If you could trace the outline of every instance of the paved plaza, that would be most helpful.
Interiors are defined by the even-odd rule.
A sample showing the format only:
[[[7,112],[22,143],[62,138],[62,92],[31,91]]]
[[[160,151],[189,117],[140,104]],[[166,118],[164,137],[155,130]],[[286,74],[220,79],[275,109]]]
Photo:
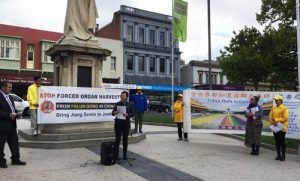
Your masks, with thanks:
[[[300,162],[297,161],[297,155],[287,154],[287,158],[285,162],[275,161],[276,152],[262,148],[260,156],[250,156],[249,149],[245,147],[241,141],[213,134],[201,134],[193,133],[189,135],[190,142],[177,141],[176,127],[151,126],[145,125],[146,139],[136,144],[129,145],[129,162],[122,161],[115,165],[111,166],[104,166],[100,164],[99,145],[85,148],[65,149],[50,150],[42,149],[21,148],[21,159],[28,162],[26,166],[11,166],[9,158],[11,156],[7,145],[5,149],[6,157],[8,160],[8,169],[0,169],[0,180],[11,181],[20,181],[25,180],[36,181],[41,181],[45,180],[54,181],[65,180],[63,181],[85,180],[92,181],[137,180],[188,180],[210,180],[214,181],[233,180],[240,181],[247,180],[294,181],[299,179]],[[26,118],[19,121],[19,128],[27,128],[31,125]]]

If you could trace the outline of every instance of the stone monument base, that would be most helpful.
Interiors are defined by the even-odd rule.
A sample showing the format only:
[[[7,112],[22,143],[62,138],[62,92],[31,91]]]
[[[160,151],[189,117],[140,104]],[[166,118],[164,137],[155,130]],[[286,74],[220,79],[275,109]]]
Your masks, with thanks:
[[[46,124],[43,126],[43,130],[42,132],[46,134],[52,134],[71,133],[82,133],[87,132],[106,131],[113,131],[114,126],[114,122],[112,121],[109,121],[105,122],[87,123],[77,123],[59,124]]]

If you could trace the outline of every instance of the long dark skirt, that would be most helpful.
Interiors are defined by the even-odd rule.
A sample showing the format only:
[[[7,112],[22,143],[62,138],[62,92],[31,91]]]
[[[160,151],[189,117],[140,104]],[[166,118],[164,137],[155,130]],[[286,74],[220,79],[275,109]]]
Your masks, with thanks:
[[[245,140],[245,145],[247,146],[251,146],[251,144],[256,144],[254,145],[260,146],[261,135],[262,129],[262,124],[258,124],[256,121],[255,123],[249,124],[247,123],[246,127]]]

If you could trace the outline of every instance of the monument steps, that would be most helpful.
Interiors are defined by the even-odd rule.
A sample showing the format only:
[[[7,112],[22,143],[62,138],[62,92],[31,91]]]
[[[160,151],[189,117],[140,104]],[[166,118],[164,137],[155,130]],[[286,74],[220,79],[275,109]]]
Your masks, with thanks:
[[[113,141],[115,140],[114,133],[113,131],[97,132],[72,133],[60,134],[44,134],[34,137],[32,136],[31,132],[28,128],[27,130],[19,130],[18,135],[19,133],[19,143],[20,147],[36,148],[51,149],[55,149],[76,148],[89,146],[96,145],[100,145],[102,142]],[[134,135],[129,135],[128,140],[129,144],[139,142],[146,138],[146,134],[132,134]]]

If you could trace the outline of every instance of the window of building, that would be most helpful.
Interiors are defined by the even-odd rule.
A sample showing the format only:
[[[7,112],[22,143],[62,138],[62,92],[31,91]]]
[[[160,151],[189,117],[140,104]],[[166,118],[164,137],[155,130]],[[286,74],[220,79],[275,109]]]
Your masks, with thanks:
[[[127,55],[127,70],[131,70],[132,72],[133,68],[133,55]]]
[[[151,45],[155,45],[155,30],[150,30],[149,34],[150,42]]]
[[[19,60],[20,60],[20,52],[21,44],[20,40],[12,39],[8,38],[0,37],[0,58],[4,59]]]
[[[145,57],[143,56],[139,56],[138,59],[138,64],[139,68],[138,66],[139,72],[144,72],[145,70]]]
[[[150,72],[156,72],[156,62],[154,57],[150,57],[150,63],[149,61],[150,66],[149,64],[150,70]]]
[[[200,71],[198,72],[199,84],[203,84],[203,72]]]
[[[133,39],[133,26],[127,26],[127,32],[126,37],[126,41],[131,41],[132,43]]]
[[[166,72],[165,67],[166,69],[166,60],[164,58],[160,58],[160,73],[165,73]]]
[[[27,47],[27,61],[34,61],[34,45],[32,44],[28,44]]]
[[[43,42],[42,45],[42,61],[45,62],[50,63],[54,63],[51,61],[51,57],[46,54],[45,52],[52,47],[54,43],[47,42]]]
[[[220,77],[220,84],[224,84],[223,75],[221,72]]]
[[[160,46],[165,46],[165,32],[160,32]]]
[[[169,72],[171,75],[172,71],[172,60],[170,58],[169,65]]]
[[[169,36],[169,46],[172,47],[172,33],[170,33]]]
[[[218,73],[213,73],[213,79],[212,77],[213,81],[213,84],[217,84],[217,79]]]
[[[139,43],[142,43],[143,45],[144,41],[144,28],[139,28]]]
[[[112,55],[111,60],[111,71],[116,71],[116,57],[113,57]]]

